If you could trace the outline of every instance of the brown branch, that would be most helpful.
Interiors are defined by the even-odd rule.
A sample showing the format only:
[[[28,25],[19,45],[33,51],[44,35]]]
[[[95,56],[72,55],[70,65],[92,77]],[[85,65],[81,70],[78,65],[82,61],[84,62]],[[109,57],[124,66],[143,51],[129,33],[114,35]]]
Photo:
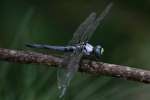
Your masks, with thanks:
[[[132,80],[145,83],[150,83],[150,71],[134,68],[133,68],[126,66],[118,65],[114,64],[110,64],[106,63],[93,61],[87,60],[84,59],[83,61],[82,59],[79,70],[80,72],[84,72],[89,73],[93,75],[104,75],[108,76],[117,77],[129,80]],[[59,63],[60,65],[62,61],[62,58],[50,55],[47,55],[39,53],[26,51],[21,51],[6,49],[0,48],[0,60],[8,61],[12,62],[23,63],[32,63],[43,64],[50,65],[56,67],[58,67]]]

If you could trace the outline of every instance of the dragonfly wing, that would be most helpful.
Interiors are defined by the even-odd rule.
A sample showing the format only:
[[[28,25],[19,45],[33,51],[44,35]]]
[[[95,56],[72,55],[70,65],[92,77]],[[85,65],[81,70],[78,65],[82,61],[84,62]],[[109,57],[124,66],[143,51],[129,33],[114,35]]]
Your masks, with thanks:
[[[100,15],[101,16],[99,16],[93,21],[94,22],[90,24],[87,28],[83,34],[81,38],[81,42],[89,41],[89,40],[94,32],[95,32],[96,28],[100,25],[101,22],[104,18],[109,12],[113,4],[114,3],[109,3],[111,4],[108,4],[106,8],[104,10]]]
[[[63,97],[70,82],[70,81],[73,77],[77,71],[78,69],[80,60],[82,56],[82,53],[76,53],[78,54],[72,53],[66,53],[63,61],[61,65],[62,68],[59,69],[57,73],[58,75],[57,74],[58,80],[58,84],[60,91],[60,95],[59,95],[61,99]]]
[[[70,81],[74,75],[75,73],[78,69],[79,65],[78,65],[81,58],[83,54],[79,52],[77,53],[66,53],[64,54],[64,58],[62,64],[61,63],[60,68],[57,73],[58,73],[57,78],[58,76],[57,80],[58,78],[58,86],[60,90],[61,94],[60,93],[60,97],[63,97],[66,91],[67,86],[69,85]],[[68,45],[70,45],[77,44],[81,42],[81,38],[83,34],[87,29],[90,24],[92,24],[96,17],[96,13],[91,13],[81,25],[80,23],[80,25],[77,29],[73,35],[73,37],[71,41],[70,41]]]
[[[58,85],[61,93],[60,97],[63,97],[70,82],[70,81],[74,75],[75,73],[78,69],[79,65],[78,65],[81,58],[83,54],[79,52],[80,53],[67,53],[65,54],[63,62],[61,66],[61,69],[58,70]],[[89,39],[96,29],[100,22],[102,20],[109,10],[112,7],[110,5],[107,6],[110,6],[110,7],[107,7],[105,11],[104,9],[104,15],[102,12],[102,15],[96,19],[96,13],[91,13],[86,19],[77,29],[73,35],[73,37],[71,41],[70,40],[69,45],[77,44],[82,42],[86,42]]]
[[[87,17],[83,23],[81,23],[73,35],[73,37],[69,44],[76,44],[80,43],[82,35],[84,34],[88,27],[92,24],[96,17],[96,13],[92,12],[94,13],[92,13]]]

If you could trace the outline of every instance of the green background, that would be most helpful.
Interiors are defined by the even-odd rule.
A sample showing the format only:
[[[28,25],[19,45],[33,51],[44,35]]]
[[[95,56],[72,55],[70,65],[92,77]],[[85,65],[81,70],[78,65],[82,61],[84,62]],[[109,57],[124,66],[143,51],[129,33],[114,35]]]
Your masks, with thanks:
[[[51,53],[50,51],[31,49],[25,47],[25,43],[42,43],[56,45],[65,45],[71,38],[73,33],[81,22],[92,12],[96,12],[100,14],[111,0],[0,0],[0,47],[5,48],[23,50],[33,50],[39,52],[47,53]],[[116,0],[113,7],[111,11],[105,19],[97,29],[91,40],[92,45],[100,44],[104,47],[105,51],[101,61],[118,64],[132,66],[138,68],[149,69],[150,63],[150,27],[150,0],[126,0],[122,1]],[[47,66],[42,65],[30,64],[19,64],[0,61],[0,100],[57,100],[58,94],[56,75],[56,68],[51,68]],[[141,83],[103,76],[95,76],[89,75],[82,73],[77,73],[74,79],[72,80],[66,96],[66,100],[149,100],[150,96],[150,85],[148,85]]]

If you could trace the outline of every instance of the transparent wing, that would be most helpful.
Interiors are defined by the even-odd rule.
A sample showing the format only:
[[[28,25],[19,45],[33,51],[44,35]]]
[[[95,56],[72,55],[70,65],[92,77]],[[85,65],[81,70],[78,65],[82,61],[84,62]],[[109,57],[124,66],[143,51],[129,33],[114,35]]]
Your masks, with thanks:
[[[59,97],[61,98],[63,97],[70,82],[70,81],[73,77],[77,71],[78,69],[80,60],[82,56],[82,53],[66,53],[65,55],[65,59],[64,57],[63,62],[61,66],[62,68],[59,69],[57,75],[58,73],[58,86],[60,87],[58,87],[60,91],[60,93]]]
[[[109,12],[111,8],[113,5],[113,3],[109,3],[111,4],[108,4],[106,8],[104,10],[100,15],[100,16],[97,17],[87,28],[81,37],[81,42],[89,41],[89,40],[94,32],[95,32],[96,28],[100,25],[100,23]]]
[[[86,18],[84,22],[80,24],[80,25],[77,29],[73,35],[73,37],[69,44],[76,44],[80,43],[81,39],[81,38],[83,35],[83,33],[84,35],[86,31],[91,24],[92,24],[96,17],[96,13],[92,12],[94,13],[92,13]]]
[[[64,56],[63,62],[61,66],[61,69],[58,70],[58,84],[60,91],[61,92],[60,97],[63,97],[70,82],[70,81],[74,75],[75,73],[78,69],[79,65],[78,65],[81,58],[83,54],[80,52],[76,53],[66,53]],[[99,24],[102,19],[103,21],[103,19],[108,12],[111,7],[111,4],[109,4],[102,14],[96,19],[96,13],[91,13],[87,19],[86,17],[86,19],[78,28],[75,32],[72,39],[69,43],[69,45],[76,44],[83,42],[85,42],[90,39],[91,36],[94,32]]]
[[[79,65],[78,65],[81,58],[83,54],[81,53],[83,52],[79,52],[75,53],[66,53],[65,52],[64,57],[62,65],[59,66],[63,68],[60,68],[57,73],[58,75],[57,74],[58,79],[57,77],[58,81],[58,86],[60,90],[61,94],[60,92],[60,97],[61,99],[64,95],[66,91],[68,84],[69,86],[70,81],[74,75],[75,73],[78,69]],[[92,24],[96,17],[96,14],[95,13],[91,13],[87,19],[86,17],[86,19],[77,29],[73,35],[73,37],[71,41],[70,40],[69,45],[76,44],[80,43],[81,39],[81,38],[83,35],[83,34],[87,29],[90,24]]]

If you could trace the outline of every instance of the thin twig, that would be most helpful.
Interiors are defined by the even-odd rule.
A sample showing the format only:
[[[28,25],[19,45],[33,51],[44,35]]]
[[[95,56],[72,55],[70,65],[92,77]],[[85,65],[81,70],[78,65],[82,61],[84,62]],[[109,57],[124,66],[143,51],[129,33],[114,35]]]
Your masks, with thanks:
[[[133,68],[126,66],[119,65],[106,63],[93,61],[85,59],[83,59],[80,64],[80,66],[79,71],[82,72],[88,73],[94,75],[104,75],[108,76],[117,77],[124,79],[136,81],[146,83],[150,83],[150,71],[134,68]],[[0,48],[0,60],[12,62],[21,63],[25,63],[27,64],[32,63],[43,64],[55,67],[58,67],[59,64],[61,64],[63,58],[50,55],[43,54],[34,52],[26,51],[22,51],[12,50],[8,49]]]

